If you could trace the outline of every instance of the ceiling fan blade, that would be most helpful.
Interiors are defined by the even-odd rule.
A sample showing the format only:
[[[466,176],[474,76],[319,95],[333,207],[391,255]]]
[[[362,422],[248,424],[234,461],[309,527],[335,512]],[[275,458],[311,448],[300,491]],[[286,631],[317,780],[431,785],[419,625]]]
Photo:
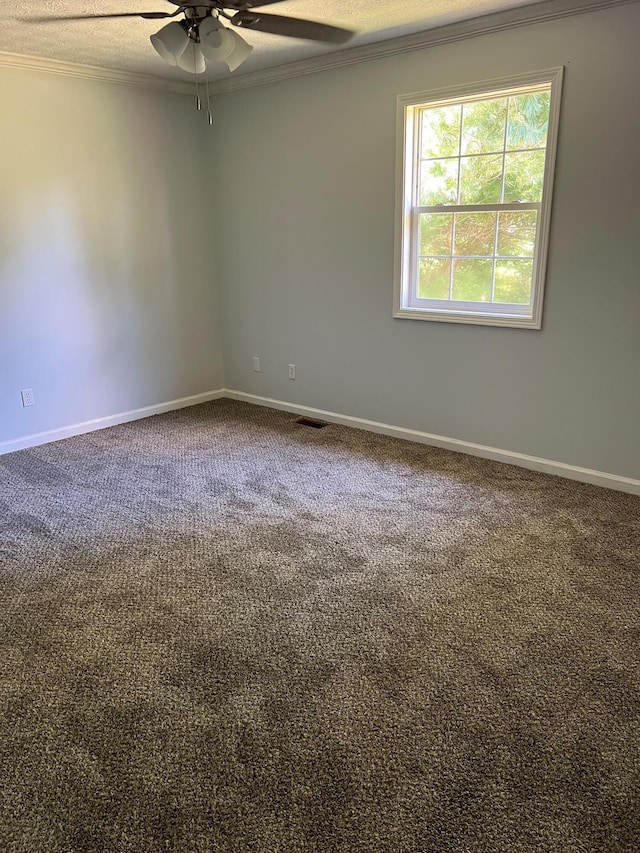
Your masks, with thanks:
[[[336,43],[343,43],[347,41],[355,34],[353,31],[309,20],[288,17],[247,11],[240,11],[231,18],[231,23],[236,26],[282,36]]]
[[[170,13],[160,12],[139,12],[104,14],[92,14],[68,16],[37,16],[21,17],[17,19],[23,22],[30,23],[46,23],[64,21],[73,21],[112,18],[138,17],[148,19],[156,19],[169,18],[178,14],[183,10],[179,8],[177,12]]]
[[[260,7],[284,1],[282,0],[229,0],[229,2],[222,2],[221,5],[226,9],[246,10],[247,9]]]

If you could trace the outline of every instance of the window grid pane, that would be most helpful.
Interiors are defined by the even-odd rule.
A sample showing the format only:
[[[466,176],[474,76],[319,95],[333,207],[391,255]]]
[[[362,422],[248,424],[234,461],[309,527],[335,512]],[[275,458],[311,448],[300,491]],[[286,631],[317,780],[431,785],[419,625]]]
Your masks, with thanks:
[[[501,152],[505,142],[508,98],[500,98],[489,100],[472,101],[462,104],[462,133],[460,155],[484,154],[492,152]]]
[[[459,180],[460,158],[455,158],[443,158],[426,160],[421,163],[419,186],[419,205],[424,206],[452,203],[457,203],[459,191]]]
[[[505,211],[495,210],[483,212],[444,212],[422,213],[418,214],[418,272],[417,297],[431,300],[496,303],[528,304],[530,300],[537,210],[520,211],[516,209]],[[521,251],[499,251],[504,245]],[[528,252],[522,252],[522,246],[530,248]]]
[[[548,114],[549,91],[525,94],[499,99],[480,99],[453,106],[422,109],[419,125],[419,140],[420,152],[418,185],[420,206],[439,204],[499,203],[514,200],[539,201],[541,196],[546,146],[547,122],[543,121],[545,108]],[[465,128],[477,113],[480,117],[477,124],[488,136],[488,142],[482,138],[465,139]],[[520,160],[520,172],[528,160],[533,166],[535,173],[528,183],[518,171],[518,154],[525,155]],[[494,129],[489,122],[482,128],[482,120],[493,117],[500,121]],[[492,147],[489,143],[498,140],[499,130],[501,146]],[[495,173],[498,156],[501,160],[500,174]],[[483,117],[479,111],[484,110],[489,112]],[[536,158],[531,156],[533,152],[539,152]],[[527,111],[531,114],[527,125]],[[486,170],[483,183],[482,169]],[[475,158],[488,158],[483,161]]]
[[[539,103],[522,101],[523,96],[508,97],[465,102],[459,105],[421,110],[420,126],[419,207],[540,202],[546,148],[536,144],[543,131],[546,145],[546,127],[532,132],[521,119],[517,128],[516,105],[522,114],[534,113]],[[530,300],[533,254],[522,254],[523,245],[535,246],[536,210],[514,239],[508,224],[508,214],[487,211],[487,213],[419,214],[419,278],[417,292],[419,298],[452,301],[504,302],[508,296],[515,304]],[[499,249],[509,245],[509,236],[519,254],[499,253]]]
[[[500,191],[495,199],[483,203],[500,203],[510,201],[504,194],[506,163],[517,165],[517,161],[533,160],[540,179],[536,184],[536,192],[527,201],[531,203],[540,201],[540,187],[544,172],[545,148],[530,148],[526,149],[514,149],[471,155],[465,155],[442,158],[421,158],[418,173],[418,206],[428,206],[438,204],[466,204],[475,203],[461,197],[460,181],[463,174],[473,168],[473,163],[497,164],[499,158],[502,162],[500,173],[494,177],[501,182]],[[449,180],[446,196],[441,200],[427,200],[434,195],[429,186],[429,176],[441,179],[448,176]],[[524,155],[520,159],[514,155]],[[435,195],[437,197],[437,184]]]
[[[526,149],[546,149],[548,130],[548,121],[550,102],[550,90],[510,96],[510,114],[507,124],[507,150]]]
[[[496,251],[498,256],[509,257],[509,256],[532,257],[534,256],[538,214],[536,210],[511,210],[498,213]]]
[[[455,301],[473,302],[474,301],[487,303],[491,301],[493,264],[493,259],[472,258],[468,259],[454,259],[453,266],[453,283],[451,295],[451,299]]]
[[[502,91],[495,89],[476,96],[468,90],[459,98],[452,88],[450,101],[443,97],[438,101],[398,98],[405,103],[405,167],[412,165],[404,174],[404,213],[397,207],[397,222],[404,215],[404,229],[399,248],[403,256],[401,277],[395,287],[397,316],[415,316],[420,319],[441,319],[456,322],[456,316],[474,315],[464,322],[490,323],[495,315],[497,324],[540,327],[541,303],[537,289],[542,289],[541,273],[545,266],[550,196],[542,194],[545,177],[552,178],[553,162],[545,172],[547,152],[555,153],[561,68],[545,77],[528,76],[530,83],[505,80]]]

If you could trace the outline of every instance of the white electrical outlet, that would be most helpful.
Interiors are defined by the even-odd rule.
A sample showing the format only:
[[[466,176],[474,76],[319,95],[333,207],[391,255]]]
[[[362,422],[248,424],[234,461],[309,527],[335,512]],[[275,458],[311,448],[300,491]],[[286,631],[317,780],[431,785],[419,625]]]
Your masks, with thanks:
[[[260,364],[260,358],[258,357],[253,357],[253,371],[256,372],[260,372],[261,369]]]
[[[35,405],[33,390],[29,388],[30,389],[22,389],[21,394],[23,407],[29,407]]]
[[[289,379],[294,380],[296,379],[296,368],[295,364],[289,364],[288,369],[288,373]]]

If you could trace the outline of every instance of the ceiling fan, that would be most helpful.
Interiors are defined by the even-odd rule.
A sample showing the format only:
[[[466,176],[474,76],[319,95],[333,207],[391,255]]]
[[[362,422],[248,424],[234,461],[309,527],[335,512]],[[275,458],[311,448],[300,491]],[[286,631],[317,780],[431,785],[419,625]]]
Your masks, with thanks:
[[[355,33],[350,30],[314,21],[254,11],[282,0],[199,0],[192,2],[181,0],[166,0],[178,8],[165,12],[133,12],[30,17],[21,19],[33,23],[46,23],[100,19],[137,17],[145,19],[176,19],[151,36],[152,45],[165,61],[185,71],[198,75],[206,71],[208,61],[224,61],[232,72],[250,55],[252,47],[236,32],[235,28],[249,29],[276,35],[338,44],[348,41]],[[232,26],[225,27],[223,20]]]

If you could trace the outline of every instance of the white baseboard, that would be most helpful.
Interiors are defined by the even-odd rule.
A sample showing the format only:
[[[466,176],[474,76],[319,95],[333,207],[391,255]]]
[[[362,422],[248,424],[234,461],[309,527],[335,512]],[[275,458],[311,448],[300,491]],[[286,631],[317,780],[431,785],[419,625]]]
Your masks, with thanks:
[[[228,398],[266,407],[308,416],[334,423],[468,454],[567,478],[634,494],[640,494],[640,480],[501,449],[425,432],[387,424],[234,390],[224,388],[83,422],[0,443],[0,455],[81,434],[222,398]]]
[[[264,397],[230,389],[225,389],[225,397],[267,407],[310,416],[322,420],[468,454],[566,478],[634,494],[640,494],[640,480],[581,467],[551,460],[420,431],[391,425]]]
[[[225,396],[225,389],[206,392],[108,416],[26,436],[16,439],[0,443],[0,455],[70,437],[174,410],[195,405]]]

